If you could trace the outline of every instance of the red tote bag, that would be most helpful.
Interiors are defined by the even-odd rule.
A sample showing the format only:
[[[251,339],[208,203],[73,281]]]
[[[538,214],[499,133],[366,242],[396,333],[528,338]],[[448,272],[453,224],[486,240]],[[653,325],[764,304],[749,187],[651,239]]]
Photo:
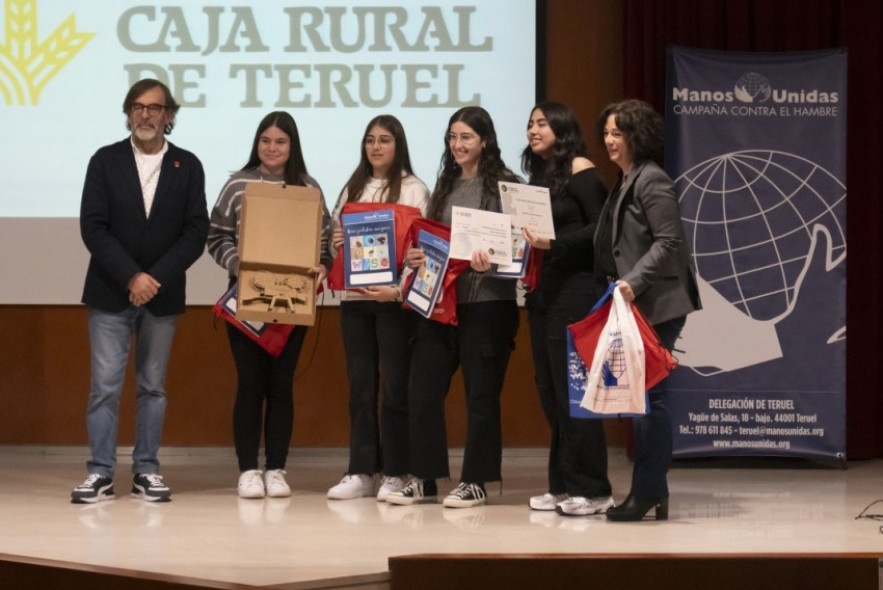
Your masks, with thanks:
[[[348,202],[343,207],[342,214],[355,213],[361,213],[380,210],[392,210],[394,214],[396,239],[396,262],[397,268],[401,268],[403,264],[405,251],[410,227],[414,220],[421,218],[421,211],[415,207],[393,203],[372,203]],[[345,290],[344,271],[343,266],[344,262],[343,256],[339,255],[334,259],[331,269],[326,278],[328,287],[333,290]]]
[[[244,322],[236,317],[234,312],[237,293],[237,287],[235,283],[213,306],[213,314],[217,317],[222,318],[259,345],[274,357],[278,357],[288,341],[291,332],[295,329],[295,325],[278,323],[265,323],[261,325],[251,322]]]
[[[668,376],[678,363],[671,353],[662,343],[658,335],[637,307],[633,304],[632,308],[634,317],[639,329],[644,346],[645,364],[645,386],[648,391],[657,384]]]
[[[457,303],[457,295],[456,282],[458,277],[470,267],[470,261],[449,259],[442,284],[442,292],[432,311],[429,319],[445,324],[457,325],[456,307]],[[450,242],[450,227],[439,222],[425,218],[420,218],[413,221],[409,230],[405,248],[408,248],[417,243],[417,237],[421,229],[444,239]],[[415,277],[415,273],[408,273],[402,292],[407,293]],[[408,304],[404,302],[403,307],[410,308]]]
[[[655,331],[640,311],[636,305],[632,305],[633,314],[639,330],[643,344],[645,360],[645,390],[649,390],[665,378],[677,365],[677,361],[670,352],[661,342]],[[573,338],[575,348],[583,361],[590,367],[601,331],[605,325],[612,303],[609,299],[615,287],[613,283],[586,318],[568,326]]]
[[[522,282],[527,292],[534,290],[539,284],[542,269],[543,257],[543,250],[536,248],[531,248],[528,255],[527,267]]]

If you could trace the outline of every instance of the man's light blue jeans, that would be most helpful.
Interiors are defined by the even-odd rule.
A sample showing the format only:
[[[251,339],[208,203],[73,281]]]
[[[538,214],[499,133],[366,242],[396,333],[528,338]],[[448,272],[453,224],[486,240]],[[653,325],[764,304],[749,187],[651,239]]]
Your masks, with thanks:
[[[159,467],[158,456],[166,406],[165,387],[166,372],[178,316],[153,317],[144,307],[130,307],[120,313],[111,313],[89,307],[89,321],[91,352],[91,387],[87,410],[87,426],[92,457],[87,463],[88,472],[112,478],[115,472],[120,400],[131,345],[134,341],[136,349],[136,434],[133,455],[133,473],[158,473]]]

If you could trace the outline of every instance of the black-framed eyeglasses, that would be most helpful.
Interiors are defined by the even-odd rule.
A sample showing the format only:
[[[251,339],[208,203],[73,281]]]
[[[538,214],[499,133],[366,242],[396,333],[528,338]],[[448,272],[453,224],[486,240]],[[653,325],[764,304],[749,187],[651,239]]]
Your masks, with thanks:
[[[130,112],[134,114],[141,114],[143,110],[147,110],[148,114],[152,116],[160,113],[167,108],[165,105],[157,104],[151,104],[147,105],[139,103],[132,103],[130,106]]]

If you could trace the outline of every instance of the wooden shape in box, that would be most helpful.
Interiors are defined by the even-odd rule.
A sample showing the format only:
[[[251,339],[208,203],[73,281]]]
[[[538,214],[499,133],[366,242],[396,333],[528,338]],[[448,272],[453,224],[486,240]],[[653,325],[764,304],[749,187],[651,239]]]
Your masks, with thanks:
[[[246,184],[242,207],[239,242],[240,266],[236,317],[243,320],[309,325],[314,325],[316,306],[316,280],[307,271],[319,264],[323,207],[319,190],[315,188],[252,182]]]

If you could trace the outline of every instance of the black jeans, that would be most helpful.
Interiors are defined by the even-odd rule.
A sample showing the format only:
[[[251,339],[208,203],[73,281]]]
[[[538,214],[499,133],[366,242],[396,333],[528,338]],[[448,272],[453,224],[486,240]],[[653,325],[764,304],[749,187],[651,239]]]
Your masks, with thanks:
[[[399,302],[343,301],[340,307],[341,325],[349,384],[350,450],[348,474],[373,474],[381,472],[394,476],[403,476],[410,473],[408,441],[408,385],[411,351],[416,331],[417,313],[403,310]],[[380,411],[378,420],[378,393],[380,397]]]
[[[535,371],[535,380],[542,408],[551,430],[551,437],[548,470],[549,492],[553,494],[567,493],[572,496],[597,497],[610,495],[612,490],[607,473],[607,451],[603,420],[571,418],[568,390],[568,366],[566,336],[567,325],[582,319],[587,315],[594,302],[593,287],[593,276],[591,272],[576,272],[568,275],[554,277],[554,288],[543,288],[542,281],[538,291],[527,296],[528,317]]]
[[[280,355],[275,358],[233,326],[227,324],[228,337],[237,371],[238,381],[233,416],[234,440],[240,471],[258,469],[258,457],[262,428],[265,440],[266,469],[284,469],[291,441],[293,425],[293,383],[294,373],[307,328],[303,326],[295,327]]]
[[[505,375],[519,323],[517,304],[513,299],[487,302],[460,304],[457,308],[458,326],[452,326],[425,319],[419,318],[410,380],[409,395],[411,468],[414,475],[422,479],[449,478],[449,472],[445,414],[445,400],[452,377],[459,366],[462,370],[467,405],[467,434],[461,478],[461,482],[482,483],[501,480],[502,440],[500,399]]]

